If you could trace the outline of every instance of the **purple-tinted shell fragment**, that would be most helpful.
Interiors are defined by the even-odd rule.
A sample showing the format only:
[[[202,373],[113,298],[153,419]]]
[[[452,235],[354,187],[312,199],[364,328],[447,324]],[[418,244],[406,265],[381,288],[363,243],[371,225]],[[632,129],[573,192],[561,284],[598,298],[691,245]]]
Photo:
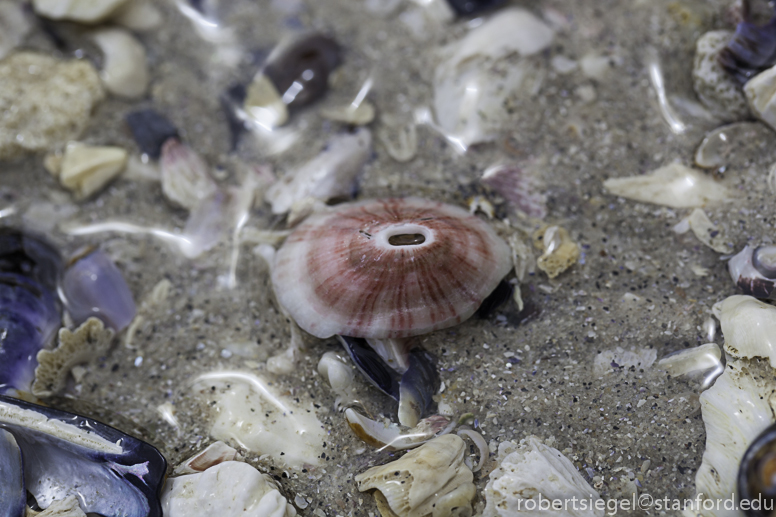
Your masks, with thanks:
[[[51,245],[40,239],[11,229],[0,229],[0,394],[12,389],[29,391],[37,364],[37,353],[51,342],[61,323],[60,308],[55,292],[62,265],[58,252]]]
[[[119,331],[129,325],[136,315],[136,307],[130,290],[121,272],[105,254],[98,250],[79,259],[65,271],[62,283],[62,291],[67,309],[75,324],[79,325],[91,317],[96,317],[102,320],[105,325]]]

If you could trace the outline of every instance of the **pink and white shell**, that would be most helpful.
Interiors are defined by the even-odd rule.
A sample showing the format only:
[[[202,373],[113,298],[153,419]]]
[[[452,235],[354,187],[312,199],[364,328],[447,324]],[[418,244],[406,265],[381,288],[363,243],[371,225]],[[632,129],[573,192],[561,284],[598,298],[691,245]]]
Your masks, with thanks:
[[[512,268],[510,247],[483,221],[458,207],[419,198],[374,200],[340,205],[327,212],[311,216],[292,233],[277,253],[272,278],[278,300],[302,329],[320,338],[327,338],[337,334],[368,338],[399,338],[419,335],[458,324],[470,317]],[[416,236],[413,244],[396,244],[397,236]]]

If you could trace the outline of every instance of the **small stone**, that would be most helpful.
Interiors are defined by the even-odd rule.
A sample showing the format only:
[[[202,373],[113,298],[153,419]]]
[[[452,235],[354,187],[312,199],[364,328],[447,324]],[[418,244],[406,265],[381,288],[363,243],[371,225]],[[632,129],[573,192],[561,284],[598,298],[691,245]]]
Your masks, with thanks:
[[[749,116],[749,110],[744,94],[739,85],[722,67],[718,61],[719,52],[725,47],[732,37],[732,32],[723,30],[709,31],[699,38],[696,45],[696,51],[692,75],[694,89],[699,99],[713,115],[725,121],[735,121],[744,119]]]

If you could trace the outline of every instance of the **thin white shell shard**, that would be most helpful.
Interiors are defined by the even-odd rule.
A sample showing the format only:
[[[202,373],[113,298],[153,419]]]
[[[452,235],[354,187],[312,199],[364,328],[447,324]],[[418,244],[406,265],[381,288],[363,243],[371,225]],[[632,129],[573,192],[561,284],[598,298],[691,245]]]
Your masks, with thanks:
[[[556,517],[601,517],[605,514],[603,505],[598,509],[594,508],[597,501],[603,502],[598,494],[579,473],[569,459],[557,450],[544,444],[535,436],[529,436],[518,445],[513,442],[502,442],[499,446],[499,467],[491,473],[485,490],[486,506],[482,517],[518,517],[524,515],[538,515],[551,514]],[[564,503],[561,510],[550,512],[538,511],[539,498],[550,502],[559,501]],[[576,504],[566,504],[572,500],[576,497]]]
[[[718,315],[725,340],[724,350],[735,357],[744,358],[763,357],[769,359],[771,367],[776,368],[776,307],[760,301],[750,296],[735,295],[727,298],[715,306],[715,311]]]
[[[696,475],[696,492],[701,498],[700,510],[704,500],[728,500],[736,491],[736,480],[740,462],[750,443],[774,421],[775,389],[764,382],[764,376],[755,376],[751,370],[752,365],[738,360],[728,362],[724,374],[717,379],[713,387],[701,394],[700,399],[706,434],[706,445],[701,465]],[[741,516],[741,512],[725,509],[698,512],[704,516]]]
[[[337,135],[328,142],[325,150],[297,170],[288,173],[267,189],[265,198],[272,206],[273,213],[280,214],[291,210],[293,205],[309,197],[325,201],[338,196],[350,196],[353,191],[356,179],[371,153],[371,132],[365,127],[355,133]]]
[[[253,467],[242,462],[226,461],[199,473],[187,475],[169,479],[162,495],[162,506],[165,517],[293,517],[297,514],[293,506],[287,502],[270,476],[261,473]]]
[[[729,198],[729,193],[726,188],[701,172],[677,163],[672,163],[645,175],[620,178],[612,178],[604,181],[604,188],[612,194],[637,201],[667,206],[677,208],[686,208],[701,207],[711,202],[723,201]]]
[[[465,442],[458,436],[449,434],[434,439],[393,462],[372,468],[354,477],[360,491],[376,489],[383,495],[392,511],[397,515],[403,517],[445,517],[449,516],[466,517],[472,515],[470,503],[475,494],[472,473],[463,461]]]
[[[367,201],[341,205],[328,212],[311,216],[292,233],[277,253],[271,277],[277,298],[302,329],[320,338],[327,338],[336,334],[369,338],[388,338],[409,337],[456,325],[471,316],[512,267],[510,249],[485,222],[458,207],[418,198],[405,198]],[[395,245],[389,241],[394,235],[421,234],[425,239],[421,244]]]

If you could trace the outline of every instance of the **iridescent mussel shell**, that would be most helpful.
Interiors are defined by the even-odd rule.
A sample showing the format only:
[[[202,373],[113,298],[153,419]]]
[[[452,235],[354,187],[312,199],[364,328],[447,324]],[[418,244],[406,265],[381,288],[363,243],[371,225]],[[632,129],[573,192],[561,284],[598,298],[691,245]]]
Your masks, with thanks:
[[[762,25],[757,25],[748,19],[748,1],[744,0],[744,20],[738,23],[734,36],[719,55],[719,62],[730,75],[743,84],[760,72],[776,64],[776,16],[772,17],[768,22]]]
[[[272,279],[279,302],[304,330],[320,338],[327,338],[336,334],[369,338],[405,338],[456,325],[471,316],[511,269],[511,249],[485,222],[458,207],[418,198],[368,200],[341,205],[329,211],[311,216],[292,233],[277,253]]]
[[[28,391],[33,379],[37,352],[50,343],[61,323],[61,310],[56,291],[57,285],[63,266],[61,258],[56,249],[44,240],[12,229],[0,229],[0,330],[0,394],[12,389]]]
[[[776,245],[762,246],[754,248],[747,245],[743,250],[729,260],[728,269],[732,278],[744,293],[761,299],[776,298],[774,290],[776,286]]]
[[[739,501],[749,501],[744,512],[751,517],[763,517],[771,515],[776,503],[776,423],[764,430],[749,446],[741,460],[738,475],[738,495]]]

